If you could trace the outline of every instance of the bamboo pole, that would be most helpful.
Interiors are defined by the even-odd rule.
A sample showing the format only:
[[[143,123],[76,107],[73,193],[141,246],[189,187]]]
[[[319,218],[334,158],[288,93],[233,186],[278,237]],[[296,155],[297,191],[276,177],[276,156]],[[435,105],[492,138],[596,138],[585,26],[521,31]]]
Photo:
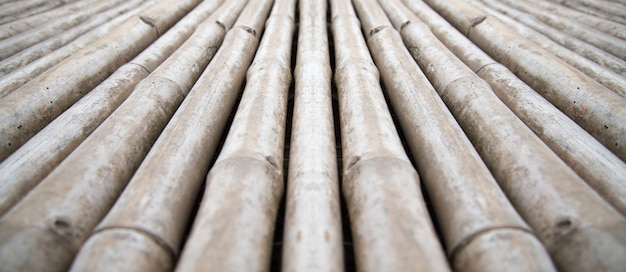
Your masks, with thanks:
[[[156,39],[188,11],[200,2],[199,0],[186,0],[182,1],[166,0],[131,18],[119,28],[124,30],[93,43],[62,63],[22,87],[17,91],[0,100],[0,160],[3,160],[26,141],[108,76],[117,68],[131,59]]]
[[[403,148],[387,107],[380,85],[378,71],[371,58],[359,27],[359,23],[350,1],[331,1],[332,21],[332,31],[335,45],[336,67],[335,80],[338,89],[342,142],[343,166],[343,193],[347,203],[355,247],[356,266],[363,271],[404,271],[413,270],[436,271],[449,271],[448,264],[440,244],[437,238],[421,195],[419,176],[411,164]]]
[[[5,59],[25,49],[62,32],[66,31],[96,15],[123,3],[124,3],[124,0],[114,0],[110,1],[104,1],[59,19],[40,26],[29,31],[12,36],[0,41],[0,59]]]
[[[43,13],[13,21],[12,22],[0,25],[0,40],[16,35],[40,25],[81,10],[85,9],[99,1],[100,0],[81,0],[64,6],[53,9]]]
[[[581,1],[561,0],[557,2],[562,5],[576,9],[599,17],[608,19],[622,24],[626,24],[626,12],[623,11],[625,7],[624,2],[616,3],[609,1],[596,0],[590,1]],[[556,0],[549,0],[554,1]]]
[[[626,79],[623,75],[626,75],[626,62],[620,60],[622,68],[624,74],[621,76],[601,66],[582,55],[577,54],[565,48],[554,42],[547,37],[520,23],[498,12],[491,9],[480,2],[476,1],[469,1],[474,5],[478,6],[492,16],[498,19],[516,31],[518,35],[533,42],[541,47],[585,74],[596,81],[620,96],[626,99]],[[488,0],[481,0],[487,4],[497,6],[498,3]],[[604,61],[600,60],[599,63],[607,63]]]
[[[554,151],[592,187],[624,215],[626,215],[626,201],[623,197],[626,193],[626,186],[622,181],[626,173],[626,164],[613,154],[605,147],[517,77],[505,67],[494,60],[481,50],[425,4],[417,1],[404,1],[408,8],[419,16],[421,20],[428,24],[435,35],[468,66],[476,73],[484,79],[488,81],[496,95],[530,128]]]
[[[392,27],[382,9],[374,1],[360,1],[356,6],[362,22],[364,33],[368,33],[368,43],[374,59],[381,72],[382,79],[389,92],[391,102],[399,116],[400,123],[405,130],[418,167],[438,218],[451,264],[453,268],[471,271],[549,271],[554,269],[550,259],[540,243],[510,204],[476,151],[452,116],[404,47],[400,36]],[[397,3],[382,2],[397,26],[411,27],[406,17],[401,14]]]
[[[0,99],[10,94],[19,88],[54,66],[73,55],[78,51],[88,46],[92,43],[108,35],[110,35],[129,18],[148,8],[159,0],[150,0],[145,2],[140,6],[127,13],[121,15],[91,31],[80,36],[80,37],[66,45],[22,67],[3,77],[0,77]]]
[[[344,268],[340,204],[337,163],[331,88],[332,72],[330,65],[326,13],[328,5],[326,0],[300,0],[299,5],[299,30],[298,49],[295,72],[295,85],[294,106],[291,136],[284,235],[284,243],[282,255],[282,270],[287,271],[340,271]]]
[[[51,6],[52,8],[60,5],[64,4],[63,1],[57,0],[39,0],[35,1],[22,1],[4,4],[0,8],[0,24],[4,23],[7,19],[12,17],[18,15],[29,12],[30,10],[39,8],[43,6],[46,7]]]
[[[0,219],[0,262],[10,270],[25,267],[38,271],[65,270],[89,233],[107,213],[174,112],[212,57],[222,40],[226,25],[210,21],[201,24],[187,41],[149,76],[140,82],[126,101],[30,193]]]
[[[548,12],[560,15],[565,17],[572,18],[577,21],[588,26],[624,40],[626,40],[626,26],[622,24],[618,23],[582,12],[563,5],[561,5],[547,1],[533,1],[532,3],[538,7]]]
[[[72,267],[72,271],[118,271],[125,268],[134,271],[172,271],[183,242],[183,237],[197,193],[209,167],[213,152],[217,145],[228,115],[228,109],[233,105],[245,73],[245,69],[253,55],[255,43],[240,36],[250,34],[236,27],[227,35],[222,48],[197,82],[171,120],[133,177],[122,195],[82,248]],[[230,14],[230,22],[224,22],[230,27],[248,1],[229,1],[220,8]],[[244,47],[230,44],[248,40],[248,54],[234,57],[234,52],[239,52]],[[241,15],[242,19],[256,12],[264,12],[251,3]],[[211,129],[198,130],[197,127],[206,127]],[[206,92],[214,94],[207,96]]]
[[[554,41],[588,59],[600,65],[608,68],[622,76],[626,76],[626,62],[594,46],[584,42],[566,33],[564,33],[538,20],[533,17],[495,1],[482,1],[490,7],[500,12],[541,33]],[[505,22],[510,26],[516,28],[519,32],[530,32],[521,30],[523,28],[519,23]],[[536,34],[531,35],[525,35],[529,38],[532,38],[534,42],[538,43],[541,38],[537,38]],[[483,5],[483,9],[488,8]]]
[[[4,24],[26,17],[36,15],[43,12],[65,5],[67,1],[58,0],[56,1],[44,1],[40,5],[35,5],[27,9],[20,12],[8,12],[8,7],[4,5],[0,6],[0,10],[4,11],[5,15],[0,18],[0,24]]]
[[[183,43],[192,33],[196,27],[212,13],[223,0],[203,1],[171,29],[130,62],[121,67],[111,76],[53,121],[0,164],[0,172],[4,174],[0,176],[0,216],[9,209],[44,178],[127,98],[137,83],[153,71]],[[232,25],[239,12],[227,9],[223,7],[214,14],[211,20],[221,22],[228,28]]]
[[[623,60],[626,59],[626,43],[621,39],[596,30],[578,22],[573,19],[548,12],[537,7],[526,1],[510,0],[502,0],[500,1],[514,8],[532,15],[538,19],[553,27],[578,38],[579,39],[597,47]]]
[[[622,137],[626,132],[626,101],[617,95],[556,58],[541,48],[522,38],[513,34],[512,30],[506,27],[502,22],[469,4],[454,0],[457,6],[436,0],[425,1],[446,18],[462,32],[466,34],[470,39],[498,61],[506,66],[529,85],[539,92],[547,99],[623,160],[626,160],[626,137]]]
[[[6,75],[20,67],[26,65],[39,58],[59,48],[75,39],[81,35],[137,7],[143,1],[137,0],[132,0],[123,3],[99,14],[92,16],[84,22],[66,31],[53,36],[39,43],[24,49],[13,55],[0,61],[0,78]]]
[[[449,67],[452,61],[441,56],[441,50],[430,50],[415,55],[416,60],[426,72],[440,94],[457,118],[491,170],[506,194],[526,221],[532,226],[552,256],[558,268],[570,271],[588,271],[596,267],[604,267],[610,270],[618,270],[626,265],[626,261],[621,256],[626,253],[626,220],[588,187],[578,176],[532,135],[528,129],[506,114],[507,108],[499,109],[499,101],[494,97],[488,96],[488,85],[480,80],[472,78],[470,74],[462,71],[451,71]],[[447,14],[457,8],[464,11],[463,15],[472,18],[476,12],[459,3],[451,3],[447,5],[441,2],[430,1]],[[449,73],[434,73],[435,69],[445,69]],[[416,45],[423,41],[417,38],[412,40]],[[484,21],[473,26],[478,27],[483,26]]]
[[[263,33],[264,20],[268,14],[271,1],[256,1],[251,4],[255,11],[255,15],[243,17],[239,24],[252,33],[263,34],[263,38],[252,64],[248,70],[246,86],[231,127],[221,152],[206,178],[206,189],[189,237],[175,271],[265,271],[269,267],[275,221],[279,203],[283,195],[283,151],[288,91],[291,80],[290,63],[292,42],[295,25],[295,10],[296,2],[291,0],[276,1],[268,19],[265,33]],[[214,111],[212,115],[222,114],[225,122],[226,118],[223,111]],[[243,82],[243,72],[237,79]],[[231,96],[227,101],[234,102],[235,97]],[[216,139],[219,134],[209,135]],[[197,106],[204,107],[200,100]],[[237,93],[234,88],[228,92]],[[198,112],[190,107],[190,112]],[[224,103],[212,99],[216,103]]]

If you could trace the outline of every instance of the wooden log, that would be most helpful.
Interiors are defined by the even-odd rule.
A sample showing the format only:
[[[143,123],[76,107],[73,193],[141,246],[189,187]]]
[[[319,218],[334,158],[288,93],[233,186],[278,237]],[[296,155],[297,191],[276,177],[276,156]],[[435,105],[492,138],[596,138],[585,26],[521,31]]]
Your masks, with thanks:
[[[0,78],[10,73],[20,67],[26,65],[39,58],[44,56],[70,42],[85,33],[135,8],[143,1],[137,0],[128,1],[103,12],[92,16],[84,22],[66,31],[53,36],[39,43],[24,49],[13,55],[0,61]]]
[[[626,201],[622,196],[626,194],[626,186],[622,181],[626,173],[626,165],[617,157],[585,131],[502,65],[498,63],[481,50],[425,4],[417,1],[405,1],[406,6],[429,25],[432,32],[472,70],[488,82],[497,96],[563,160],[594,189],[622,213],[626,216]]]
[[[460,3],[456,8],[436,0],[427,0],[428,3],[474,42],[499,62],[505,65],[519,77],[536,90],[578,124],[602,143],[610,150],[623,160],[626,160],[626,137],[622,137],[626,132],[626,101],[617,95],[556,58],[541,48],[522,38],[513,34],[514,32],[500,21],[473,6],[466,3]]]
[[[25,85],[18,91],[0,100],[0,160],[3,160],[26,141],[112,73],[120,66],[130,60],[156,39],[188,11],[200,2],[199,0],[186,0],[182,1],[166,0],[141,13],[141,15],[130,18],[120,29],[124,29],[83,49],[74,56]]]
[[[298,50],[295,71],[295,88],[289,160],[284,241],[282,256],[282,271],[341,271],[344,267],[339,187],[331,88],[332,72],[330,65],[328,37],[326,24],[327,8],[327,0],[301,0],[299,4],[299,37],[297,46]]]
[[[619,75],[593,62],[584,55],[580,55],[565,48],[554,42],[547,37],[520,23],[502,14],[491,9],[480,2],[476,1],[471,1],[474,5],[478,6],[492,16],[498,19],[513,29],[515,29],[517,34],[533,42],[541,47],[585,74],[623,98],[626,98],[626,78],[621,76],[626,75],[626,62],[620,60],[623,74]],[[488,0],[481,0],[489,4],[499,5],[498,3]],[[599,60],[598,63],[607,63],[607,61]],[[604,59],[610,62],[610,57]]]
[[[206,177],[206,189],[190,234],[175,271],[265,271],[269,267],[276,216],[283,193],[284,179],[282,163],[287,111],[287,102],[291,78],[290,65],[293,34],[295,29],[295,0],[280,0],[275,2],[263,33],[264,22],[273,1],[255,1],[250,4],[255,11],[241,16],[239,25],[251,33],[264,34],[257,53],[247,73],[246,86],[231,127],[219,156]],[[210,101],[206,99],[198,99],[198,103],[188,109],[187,115],[196,113]],[[241,82],[224,91],[237,94],[236,90],[243,82],[243,72],[237,77]],[[222,115],[226,121],[225,111],[211,110],[212,114],[200,114],[200,116]],[[226,105],[232,105],[236,96],[229,96]],[[210,135],[217,145],[218,134]],[[204,117],[198,117],[199,123],[205,123]],[[204,163],[208,167],[210,155]],[[225,103],[211,99],[216,103]]]
[[[350,1],[331,1],[332,21],[332,30],[335,47],[336,68],[335,79],[338,90],[342,145],[343,165],[343,193],[345,197],[351,223],[355,251],[356,265],[361,271],[404,271],[413,270],[436,271],[449,271],[449,266],[435,233],[421,194],[419,176],[411,164],[403,148],[384,99],[379,80],[379,74],[371,58],[359,27],[359,23]]]
[[[213,12],[222,1],[204,1],[161,37],[131,61],[120,68],[106,80],[58,117],[32,138],[19,149],[0,164],[0,172],[6,173],[0,177],[0,216],[8,210],[33,188],[47,175],[118,107],[130,94],[136,84],[154,70],[168,57],[191,35],[194,30],[209,14]],[[227,29],[232,26],[238,13],[227,11],[217,11],[211,20],[221,22]]]
[[[503,189],[518,211],[537,233],[550,253],[559,269],[575,271],[587,271],[596,267],[604,267],[610,270],[618,270],[626,265],[626,261],[621,256],[626,253],[626,221],[618,212],[605,202],[551,152],[521,127],[509,130],[517,124],[501,112],[497,114],[491,111],[498,106],[490,101],[482,90],[489,87],[477,80],[473,80],[465,74],[441,73],[429,73],[435,69],[427,69],[423,67],[443,67],[450,64],[437,55],[442,52],[433,50],[415,57],[422,68],[426,70],[441,96],[445,100],[487,164]],[[454,2],[429,1],[431,5],[441,10],[444,15],[461,14],[471,20],[480,11],[464,3]],[[471,38],[473,31],[490,22],[488,17],[478,24],[474,23],[470,33]],[[495,34],[502,35],[496,31],[490,32],[492,40]]]
[[[87,20],[91,17],[123,3],[123,0],[114,0],[110,1],[104,1],[79,11],[66,16],[60,19],[52,21],[29,31],[12,36],[0,41],[0,59],[5,59],[29,47],[47,39],[55,35],[70,29],[75,26]]]
[[[0,25],[0,40],[2,40],[26,31],[40,25],[70,14],[77,12],[95,4],[99,0],[82,0],[71,4],[53,9],[37,15],[24,18]]]
[[[126,101],[28,195],[0,219],[0,262],[10,270],[17,267],[40,271],[66,270],[84,240],[95,226],[107,213],[156,139],[210,60],[222,40],[226,27],[210,20],[198,28],[184,44],[149,76],[140,82]],[[169,11],[174,7],[168,4]]]
[[[521,11],[531,14],[540,20],[560,30],[597,47],[623,60],[626,59],[626,44],[623,40],[596,30],[578,22],[573,19],[548,12],[534,6],[528,2],[524,1],[502,0],[502,2]]]
[[[129,18],[148,8],[159,0],[150,0],[145,2],[140,6],[129,12],[119,16],[91,31],[84,34],[75,40],[64,46],[36,60],[31,63],[20,68],[5,76],[0,78],[0,99],[8,95],[17,89],[31,81],[41,74],[67,58],[73,55],[78,51],[88,46],[92,43],[112,33]]]
[[[364,33],[369,33],[368,43],[374,59],[380,69],[383,81],[389,92],[391,102],[399,116],[400,123],[405,131],[418,168],[430,197],[443,235],[450,262],[454,269],[473,271],[507,271],[511,270],[528,271],[549,271],[554,269],[546,251],[511,205],[474,148],[428,81],[413,61],[397,32],[393,29],[382,10],[375,1],[362,1],[357,6],[364,29]],[[413,27],[408,18],[400,11],[406,9],[397,3],[387,1],[381,2],[396,26],[404,29]],[[500,233],[503,239],[496,243],[489,242],[494,233]],[[367,8],[369,12],[360,12]]]

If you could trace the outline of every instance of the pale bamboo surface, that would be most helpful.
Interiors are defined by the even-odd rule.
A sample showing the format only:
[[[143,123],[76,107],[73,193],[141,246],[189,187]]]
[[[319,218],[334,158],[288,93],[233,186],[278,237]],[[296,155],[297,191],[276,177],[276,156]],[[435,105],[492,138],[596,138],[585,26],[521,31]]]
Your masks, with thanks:
[[[0,0],[0,271],[574,271],[626,271],[626,0],[49,0]]]

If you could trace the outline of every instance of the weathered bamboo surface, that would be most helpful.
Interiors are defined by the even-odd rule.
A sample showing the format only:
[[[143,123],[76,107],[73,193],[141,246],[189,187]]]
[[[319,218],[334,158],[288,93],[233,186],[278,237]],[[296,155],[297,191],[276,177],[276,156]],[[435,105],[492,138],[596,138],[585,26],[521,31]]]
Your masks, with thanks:
[[[626,271],[626,0],[51,0],[0,0],[0,271],[538,271]]]

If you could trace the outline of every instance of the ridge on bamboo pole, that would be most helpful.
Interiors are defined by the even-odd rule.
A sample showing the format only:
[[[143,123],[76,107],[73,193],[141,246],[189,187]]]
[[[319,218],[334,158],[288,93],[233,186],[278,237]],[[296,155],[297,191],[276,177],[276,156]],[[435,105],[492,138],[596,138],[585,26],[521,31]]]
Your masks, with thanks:
[[[272,1],[253,1],[250,6],[260,12],[241,17],[240,24],[252,28],[251,32],[263,37],[246,76],[246,86],[232,124],[218,158],[206,177],[206,188],[190,234],[177,267],[175,271],[265,271],[269,267],[275,223],[280,201],[283,196],[283,154],[287,109],[287,100],[291,78],[290,64],[292,43],[295,26],[295,10],[296,2],[292,0],[278,0],[274,2],[271,14],[265,23]],[[237,79],[244,81],[243,74]],[[202,102],[197,105],[204,107]],[[217,133],[214,138],[220,138]]]
[[[120,29],[124,30],[102,39],[81,50],[72,57],[66,60],[9,95],[0,100],[0,160],[3,160],[41,129],[73,104],[120,66],[130,60],[156,39],[180,18],[198,4],[201,0],[167,0],[149,8],[140,14],[129,19]]]
[[[471,69],[484,79],[488,81],[496,95],[530,128],[581,177],[604,198],[624,215],[626,215],[626,186],[623,182],[623,178],[626,174],[626,164],[580,127],[517,77],[505,67],[494,60],[481,50],[425,4],[417,1],[404,1],[408,8],[420,17],[420,19],[429,25],[432,32]]]
[[[62,47],[55,50],[1,78],[0,79],[0,99],[15,91],[15,90],[31,81],[38,76],[62,61],[71,56],[76,52],[88,46],[93,42],[105,36],[109,35],[125,22],[129,18],[146,9],[153,5],[157,0],[144,1],[142,5],[129,12],[122,15],[118,16],[95,29],[82,35],[76,39]]]
[[[197,26],[216,9],[223,0],[203,1],[193,10],[161,37],[135,58],[121,67],[117,71],[38,133],[4,161],[0,165],[0,200],[0,215],[5,213],[48,174],[119,106],[130,94],[137,83],[153,71],[183,43],[192,33]],[[222,22],[228,28],[232,25],[239,12],[224,12],[220,10],[215,12],[214,21]],[[226,18],[216,18],[221,15]]]
[[[500,21],[474,6],[462,1],[445,2],[440,0],[425,0],[428,4],[436,10],[469,38],[499,62],[505,65],[519,77],[536,90],[568,116],[592,135],[623,160],[626,160],[626,128],[626,101],[617,95],[555,57],[536,45],[516,35]]]
[[[339,187],[338,180],[336,148],[331,89],[332,72],[330,65],[328,36],[326,22],[328,4],[326,0],[299,0],[299,29],[296,65],[294,73],[295,81],[294,104],[292,123],[287,188],[286,211],[284,229],[284,242],[282,254],[282,271],[340,271],[344,268]]]
[[[89,233],[106,214],[158,136],[212,57],[223,39],[226,25],[209,21],[198,28],[184,44],[151,74],[137,85],[131,95],[79,146],[32,191],[0,219],[0,262],[10,270],[17,267],[26,267],[39,271],[65,270]]]
[[[404,150],[388,109],[380,85],[378,71],[373,63],[359,27],[359,21],[350,2],[346,0],[335,0],[331,2],[332,20],[332,30],[335,47],[336,67],[335,80],[338,89],[343,161],[343,191],[348,208],[355,247],[356,266],[362,271],[406,271],[413,270],[436,271],[449,271],[449,265],[435,233],[421,194],[419,176],[411,164]]]
[[[497,11],[492,10],[492,9],[477,1],[468,1],[471,3],[478,6],[492,16],[499,19],[508,26],[515,30],[517,34],[524,38],[534,42],[536,44],[572,66],[620,96],[626,99],[626,79],[610,70],[594,62],[586,56],[577,54],[562,46],[535,30],[530,28],[525,25],[514,20]],[[498,3],[487,0],[481,0],[489,5],[498,6]],[[626,65],[622,65],[625,72],[626,74]],[[619,60],[622,64],[626,64],[626,62]],[[589,46],[591,49],[596,47]],[[505,10],[507,8],[500,6]],[[603,61],[598,62],[603,64]]]
[[[626,220],[613,208],[594,192],[526,127],[509,112],[492,93],[489,87],[483,80],[477,79],[475,75],[457,59],[445,57],[446,51],[425,43],[424,38],[415,36],[407,43],[420,48],[413,52],[416,59],[471,140],[513,204],[524,218],[533,228],[551,254],[556,265],[561,269],[576,271],[589,271],[596,267],[604,267],[610,270],[621,270],[626,264],[623,256],[626,252]],[[445,69],[448,73],[434,73],[441,69]]]
[[[416,165],[428,192],[441,228],[447,251],[453,268],[471,271],[550,271],[554,268],[546,251],[511,205],[474,148],[426,78],[421,72],[402,43],[402,39],[393,28],[380,6],[374,1],[356,1],[356,7],[362,21],[364,33],[368,33],[368,44],[375,62],[379,68],[391,102],[405,131],[409,145],[414,154]],[[401,6],[396,2],[381,1],[393,22],[399,28],[412,26]]]

